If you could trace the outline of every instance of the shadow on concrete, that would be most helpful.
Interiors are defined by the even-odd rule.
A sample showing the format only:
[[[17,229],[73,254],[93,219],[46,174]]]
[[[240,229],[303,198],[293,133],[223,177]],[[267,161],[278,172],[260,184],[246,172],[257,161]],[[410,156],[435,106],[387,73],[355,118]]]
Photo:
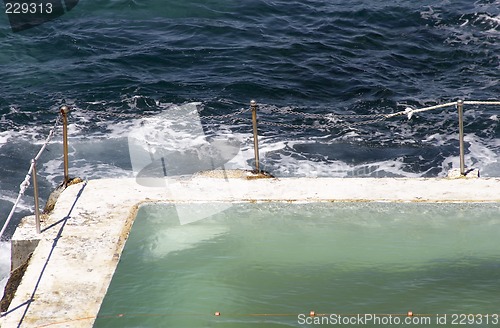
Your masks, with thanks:
[[[18,324],[18,328],[21,326],[29,310],[31,304],[35,299],[35,295],[39,285],[53,253],[61,236],[67,222],[71,218],[71,214],[74,208],[82,194],[87,184],[85,182],[78,193],[67,215],[62,219],[56,222],[42,230],[42,232],[46,231],[62,223],[62,224],[55,238],[54,238],[52,246],[45,263],[41,271],[32,293],[30,299],[8,311],[8,312],[3,313],[2,317],[4,317],[11,313],[20,309],[25,306],[24,312]]]

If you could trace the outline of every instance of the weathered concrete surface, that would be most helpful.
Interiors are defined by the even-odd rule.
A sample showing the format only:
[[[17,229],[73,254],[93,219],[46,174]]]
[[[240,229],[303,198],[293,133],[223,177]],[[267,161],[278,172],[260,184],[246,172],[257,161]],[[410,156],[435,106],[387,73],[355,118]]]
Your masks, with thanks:
[[[28,259],[30,254],[32,254],[36,248],[40,239],[34,232],[34,236],[28,238],[11,240],[11,271],[12,271],[23,265]],[[26,218],[34,220],[31,216]]]
[[[480,177],[480,173],[478,169],[475,169],[473,168],[465,170],[464,174],[462,177],[460,168],[454,168],[449,171],[447,175],[447,178],[478,178]]]
[[[490,178],[468,179],[403,179],[391,178],[375,179],[297,178],[248,180],[244,179],[225,179],[203,176],[166,181],[164,187],[145,187],[136,183],[135,179],[110,179],[96,180],[68,187],[61,195],[53,211],[42,227],[43,231],[29,265],[7,313],[0,321],[2,328],[51,326],[58,327],[92,327],[116,267],[139,205],[146,202],[240,202],[295,201],[299,202],[342,201],[434,202],[500,202],[500,179]],[[17,241],[32,238],[35,230],[33,220],[29,220],[17,229],[13,239]]]

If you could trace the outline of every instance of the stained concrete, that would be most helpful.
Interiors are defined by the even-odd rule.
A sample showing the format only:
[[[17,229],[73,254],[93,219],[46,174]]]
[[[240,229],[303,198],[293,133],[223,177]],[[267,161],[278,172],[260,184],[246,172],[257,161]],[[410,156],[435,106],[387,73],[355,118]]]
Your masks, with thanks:
[[[134,179],[109,179],[95,180],[70,186],[61,195],[53,211],[42,226],[42,232],[39,236],[35,232],[34,219],[24,219],[17,229],[12,240],[13,246],[39,239],[26,271],[8,310],[0,321],[1,328],[50,326],[59,327],[92,327],[119,260],[124,245],[140,204],[151,202],[176,202],[181,203],[204,202],[331,202],[342,201],[371,202],[500,202],[500,178],[454,179],[410,179],[392,178],[374,179],[368,178],[356,179],[318,178],[246,179],[244,175],[237,178],[211,177],[205,175],[167,180],[155,184],[163,187],[147,187],[139,185]]]

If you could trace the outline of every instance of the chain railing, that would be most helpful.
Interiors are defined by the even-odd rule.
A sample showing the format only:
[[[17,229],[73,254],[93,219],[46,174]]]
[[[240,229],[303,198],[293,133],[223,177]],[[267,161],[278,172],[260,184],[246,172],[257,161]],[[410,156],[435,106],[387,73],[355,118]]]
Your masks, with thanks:
[[[266,121],[260,122],[263,125],[280,127],[292,129],[319,129],[330,130],[334,128],[346,128],[363,125],[378,123],[397,116],[407,116],[409,120],[416,113],[456,106],[459,118],[458,126],[459,134],[460,162],[460,175],[465,177],[464,150],[463,117],[463,108],[465,104],[474,105],[500,105],[500,101],[467,101],[459,100],[456,102],[450,102],[443,104],[416,109],[408,107],[405,110],[389,114],[368,114],[364,115],[356,114],[339,114],[320,114],[299,112],[289,108],[266,107],[262,109],[267,112],[298,116],[307,119],[311,119],[323,121],[327,121],[326,123],[308,124],[293,124],[287,123]],[[256,102],[252,100],[251,105],[254,130],[254,147],[258,148],[257,137],[257,117],[256,112],[257,106]],[[255,155],[256,171],[259,172],[259,164],[258,149],[255,149]],[[350,119],[363,119],[362,121],[356,122],[344,122]]]
[[[321,130],[329,130],[341,128],[348,128],[379,123],[398,116],[406,116],[410,119],[417,113],[445,108],[454,106],[458,109],[459,123],[460,165],[460,175],[466,175],[464,162],[463,105],[500,105],[500,101],[467,101],[459,100],[457,101],[415,109],[407,106],[404,110],[393,113],[386,114],[382,113],[372,114],[338,114],[330,113],[326,114],[310,113],[297,111],[289,107],[280,108],[272,105],[261,106],[260,111],[272,114],[279,114],[282,118],[286,116],[293,116],[300,117],[304,119],[315,120],[314,124],[297,124],[265,120],[259,121],[260,125],[277,127],[282,128],[306,130],[310,129]],[[252,111],[252,119],[255,160],[255,172],[260,172],[258,141],[257,112],[257,104],[253,99],[250,103],[250,108],[243,108],[237,111],[223,115],[205,115],[200,117],[210,120],[236,119],[236,116],[243,114],[249,111]],[[351,120],[360,120],[354,122]]]
[[[327,114],[307,113],[296,111],[289,107],[281,108],[270,106],[261,107],[261,110],[282,115],[290,115],[299,116],[306,119],[313,119],[322,122],[326,121],[326,123],[319,123],[311,125],[305,124],[293,124],[280,122],[264,121],[259,122],[263,125],[295,129],[324,129],[329,130],[333,128],[347,128],[355,126],[365,125],[378,123],[397,116],[407,116],[409,120],[416,113],[455,106],[458,110],[459,122],[460,166],[460,175],[465,176],[464,151],[463,116],[463,109],[464,105],[500,105],[500,101],[467,101],[459,100],[456,102],[450,102],[433,106],[416,109],[407,107],[405,110],[388,114],[335,114],[331,113]],[[50,131],[45,141],[36,156],[31,160],[31,164],[24,180],[20,185],[20,190],[17,198],[0,232],[0,241],[9,224],[22,197],[30,184],[30,179],[33,179],[35,204],[36,230],[40,234],[40,219],[38,199],[38,188],[36,172],[36,164],[45,149],[51,140],[57,127],[62,117],[63,122],[63,147],[64,169],[64,180],[63,185],[66,186],[70,180],[68,172],[68,160],[67,115],[70,109],[66,106],[62,106],[53,127]],[[237,116],[244,114],[251,110],[252,114],[252,120],[254,145],[255,167],[255,173],[260,173],[258,139],[257,111],[258,107],[256,102],[253,99],[250,103],[250,108],[243,108],[228,114],[220,115],[200,115],[201,119],[214,120],[237,119]],[[357,122],[345,122],[348,120],[361,120]],[[121,114],[115,114],[118,116],[124,116]]]
[[[39,197],[36,164],[50,142],[62,117],[63,123],[63,147],[64,169],[64,180],[62,185],[66,186],[69,181],[68,167],[69,163],[68,158],[68,149],[67,126],[68,126],[67,115],[70,109],[66,106],[62,106],[60,109],[60,113],[57,117],[54,124],[37,155],[31,160],[31,164],[23,182],[20,185],[20,190],[11,210],[0,232],[0,240],[1,240],[18,206],[20,201],[30,184],[30,178],[33,182],[35,214],[35,221],[36,231],[39,235],[41,233],[40,224]]]

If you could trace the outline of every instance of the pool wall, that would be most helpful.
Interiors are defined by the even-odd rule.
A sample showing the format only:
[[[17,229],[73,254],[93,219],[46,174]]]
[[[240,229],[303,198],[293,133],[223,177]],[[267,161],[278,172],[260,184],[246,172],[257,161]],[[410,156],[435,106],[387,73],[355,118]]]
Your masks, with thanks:
[[[165,180],[162,187],[146,187],[137,183],[135,179],[111,179],[93,180],[68,187],[61,195],[52,213],[42,224],[42,234],[36,235],[33,216],[23,218],[12,239],[12,270],[28,260],[29,264],[7,310],[0,320],[0,326],[4,328],[24,326],[92,327],[116,268],[139,206],[146,203],[157,202],[191,203],[198,202],[426,202],[500,202],[500,178],[455,179],[357,178],[342,179],[334,178],[297,178],[267,179],[223,178],[197,176],[193,177]]]

